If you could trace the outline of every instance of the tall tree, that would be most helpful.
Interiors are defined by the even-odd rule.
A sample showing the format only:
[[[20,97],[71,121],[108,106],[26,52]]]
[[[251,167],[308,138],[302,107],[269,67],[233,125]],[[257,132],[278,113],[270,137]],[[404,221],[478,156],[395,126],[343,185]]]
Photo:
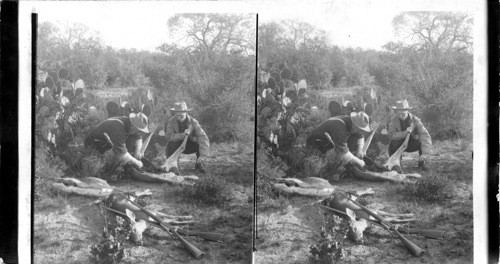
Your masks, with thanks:
[[[413,47],[431,52],[441,51],[462,50],[472,51],[473,45],[472,31],[473,23],[473,18],[467,14],[462,13],[444,12],[423,12],[404,12],[395,17],[392,22],[396,35],[400,37],[402,42]]]
[[[174,43],[182,43],[179,41],[184,41],[185,45],[168,43],[161,46],[159,49],[165,52],[170,52],[174,48],[182,48],[191,53],[201,53],[205,55],[215,53],[240,53],[251,54],[255,53],[255,16],[250,14],[241,15],[239,14],[178,14],[168,20],[169,33],[179,38]]]

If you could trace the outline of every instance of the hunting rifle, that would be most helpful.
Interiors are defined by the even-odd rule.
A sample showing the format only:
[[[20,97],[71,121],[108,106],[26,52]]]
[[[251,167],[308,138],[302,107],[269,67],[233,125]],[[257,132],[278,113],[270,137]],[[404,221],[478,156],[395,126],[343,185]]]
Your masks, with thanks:
[[[139,209],[152,218],[168,233],[172,236],[179,240],[184,247],[197,259],[202,259],[205,255],[205,253],[191,244],[178,234],[176,230],[172,227],[162,222],[160,218],[155,215],[147,210],[130,199],[125,195],[118,193],[119,195],[123,197],[127,200],[132,204],[138,207]]]
[[[396,230],[402,233],[407,234],[417,234],[423,236],[427,238],[438,239],[444,239],[444,235],[446,231],[430,229],[419,229],[407,228],[399,226],[394,226]],[[340,214],[344,216],[348,216],[347,213],[341,211],[334,208],[328,207],[323,205],[319,205],[320,207],[334,212]],[[375,224],[379,226],[383,227],[385,227],[376,220],[372,219],[371,219],[367,219],[370,223]]]
[[[189,230],[181,229],[177,229],[177,232],[182,235],[187,236],[197,236],[203,239],[216,242],[223,242],[223,237],[224,235],[219,233],[213,232],[202,232]],[[103,205],[101,205],[104,209],[108,210],[123,217],[127,217],[127,215],[126,214],[116,210]],[[149,223],[159,228],[163,228],[155,221],[148,220],[148,224]]]
[[[343,196],[358,206],[364,211],[377,220],[379,224],[389,231],[391,233],[396,235],[414,255],[418,257],[422,256],[425,252],[425,251],[415,244],[403,236],[393,224],[385,220],[367,208],[362,205],[358,202],[352,199],[347,195],[345,195],[341,193],[338,193]]]

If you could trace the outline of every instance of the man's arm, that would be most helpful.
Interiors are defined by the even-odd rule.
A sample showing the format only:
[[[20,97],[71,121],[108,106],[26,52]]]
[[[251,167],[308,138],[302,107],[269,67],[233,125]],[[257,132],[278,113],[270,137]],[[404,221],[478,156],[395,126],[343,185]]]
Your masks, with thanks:
[[[200,155],[203,156],[208,156],[210,151],[209,148],[210,146],[209,139],[205,132],[197,120],[193,118],[191,118],[192,122],[191,123],[193,127],[194,133],[196,137],[195,141],[199,144]]]
[[[415,128],[417,129],[418,134],[418,138],[421,142],[421,146],[422,154],[429,154],[431,151],[432,141],[429,133],[421,121],[418,117],[414,116],[413,120],[415,124]]]
[[[365,165],[364,161],[358,158],[352,154],[349,150],[347,143],[347,131],[345,125],[341,126],[334,126],[337,124],[333,124],[328,130],[331,132],[325,132],[325,135],[330,142],[340,151],[341,159],[344,164],[351,163],[355,164],[360,167],[364,167]],[[333,140],[331,136],[333,136]]]
[[[140,168],[144,167],[143,166],[143,163],[139,160],[138,160],[131,155],[127,152],[124,153],[117,157],[118,158],[120,165],[124,165],[128,163],[131,163],[136,166]]]
[[[363,149],[365,142],[365,141],[364,137],[360,137],[357,141],[357,148],[356,157],[360,158],[358,159],[363,159],[364,156]]]
[[[141,154],[142,144],[143,143],[142,136],[141,138],[140,136],[136,138],[135,142],[134,146],[135,145],[133,156],[135,158],[139,160],[142,159],[142,152]]]

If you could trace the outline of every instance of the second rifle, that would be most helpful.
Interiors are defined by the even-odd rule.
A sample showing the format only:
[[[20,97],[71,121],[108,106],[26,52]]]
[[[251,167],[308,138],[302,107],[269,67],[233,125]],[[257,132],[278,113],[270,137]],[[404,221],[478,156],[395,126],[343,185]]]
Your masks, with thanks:
[[[379,222],[379,224],[393,234],[397,236],[414,255],[418,257],[422,256],[425,252],[425,250],[424,250],[417,245],[412,242],[402,235],[394,225],[376,214],[356,201],[352,199],[347,195],[341,194],[343,196],[358,206],[364,211],[367,213]]]

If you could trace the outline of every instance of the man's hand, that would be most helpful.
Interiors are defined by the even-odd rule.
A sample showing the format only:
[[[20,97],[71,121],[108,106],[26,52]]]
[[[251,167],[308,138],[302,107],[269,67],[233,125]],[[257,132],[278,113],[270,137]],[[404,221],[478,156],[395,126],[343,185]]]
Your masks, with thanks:
[[[376,130],[378,129],[379,125],[380,124],[376,122],[372,122],[370,125],[370,127],[371,131]]]
[[[136,164],[136,165],[140,170],[143,166],[143,164],[139,159]]]
[[[351,162],[355,164],[357,166],[361,168],[365,167],[366,164],[365,163],[362,159],[354,158]]]
[[[427,156],[424,154],[422,154],[421,156],[420,154],[419,161],[424,161],[424,163],[427,159]]]
[[[192,130],[192,126],[190,124],[189,127],[183,132],[187,135],[189,135],[190,134]]]
[[[361,149],[356,152],[356,157],[362,160],[364,158],[364,154],[362,150]]]
[[[140,154],[142,153],[137,153],[132,156],[138,160],[140,160],[144,157]]]
[[[149,123],[148,127],[150,132],[150,133],[154,133],[157,128],[158,128],[158,124],[153,123]]]
[[[406,135],[411,133],[412,131],[411,127],[408,127],[406,130]]]

